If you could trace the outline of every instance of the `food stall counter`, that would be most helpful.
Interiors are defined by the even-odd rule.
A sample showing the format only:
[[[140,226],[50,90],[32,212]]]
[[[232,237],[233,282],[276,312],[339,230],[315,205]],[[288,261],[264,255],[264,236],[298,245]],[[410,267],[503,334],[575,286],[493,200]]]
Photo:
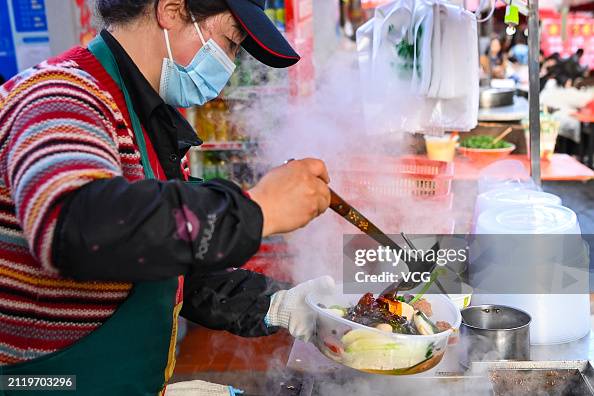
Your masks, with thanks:
[[[285,395],[315,395],[323,393],[327,396],[339,395],[343,391],[359,390],[375,394],[379,394],[396,389],[406,394],[424,395],[447,394],[472,395],[515,395],[552,394],[593,395],[594,373],[592,362],[594,355],[594,336],[590,335],[572,343],[544,346],[530,346],[531,361],[476,362],[468,370],[459,363],[464,353],[461,343],[452,346],[440,364],[429,371],[411,376],[385,376],[362,373],[339,365],[326,358],[311,344],[295,341],[286,369],[295,374],[289,379],[283,378],[283,385],[278,384],[278,388],[291,388],[272,394]]]
[[[552,157],[550,161],[541,161],[542,181],[586,181],[594,179],[594,171],[567,154],[560,154],[556,153]],[[480,163],[474,162],[462,157],[456,157],[454,161],[454,180],[468,180],[470,181],[478,179],[482,170],[490,164],[486,163]],[[506,159],[520,161],[526,168],[529,172],[530,160],[525,154],[511,154]]]
[[[445,394],[473,395],[532,395],[541,390],[551,394],[594,395],[594,337],[590,334],[578,341],[556,345],[534,345],[530,347],[530,361],[475,362],[468,370],[459,363],[464,355],[462,344],[451,345],[441,363],[429,371],[411,376],[390,376],[363,373],[340,365],[323,356],[313,344],[295,341],[289,355],[272,355],[268,367],[231,367],[226,371],[194,371],[176,372],[176,380],[200,379],[223,383],[232,383],[246,391],[244,396],[259,395],[329,396],[349,394],[394,394],[388,392],[397,389],[405,394],[426,395]]]

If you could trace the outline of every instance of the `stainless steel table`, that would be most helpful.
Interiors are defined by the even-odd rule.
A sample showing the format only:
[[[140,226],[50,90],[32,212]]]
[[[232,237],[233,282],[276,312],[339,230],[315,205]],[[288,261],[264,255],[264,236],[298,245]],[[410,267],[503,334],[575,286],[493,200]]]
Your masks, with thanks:
[[[225,384],[231,384],[245,390],[245,396],[343,396],[354,395],[358,396],[377,395],[445,396],[454,395],[470,396],[495,395],[516,396],[525,394],[530,396],[544,394],[549,396],[564,395],[594,395],[594,371],[591,366],[594,359],[594,336],[590,335],[576,342],[552,346],[531,346],[531,361],[521,362],[489,362],[475,363],[470,371],[458,364],[462,352],[459,345],[450,346],[440,364],[430,371],[412,376],[386,376],[369,374],[356,371],[337,364],[326,358],[311,344],[296,341],[287,362],[278,361],[278,365],[266,372],[251,371],[231,372],[203,372],[182,376],[176,376],[175,381],[200,379]],[[562,373],[570,375],[571,379],[569,383],[563,383],[564,388],[570,391],[541,393],[532,392],[532,388],[524,389],[531,384],[529,380],[536,373]],[[527,373],[528,377],[516,379],[516,388],[509,393],[497,393],[489,376],[489,371],[497,368],[504,369],[503,373]],[[548,382],[562,382],[557,376]]]
[[[310,386],[300,385],[300,391],[296,392],[294,382],[289,385],[294,393],[285,393],[303,396],[317,394],[328,396],[354,394],[361,395],[374,394],[448,395],[503,395],[540,394],[538,390],[532,388],[524,389],[539,381],[550,385],[552,390],[542,394],[557,395],[594,395],[594,372],[592,365],[594,358],[594,336],[590,334],[580,340],[571,343],[548,346],[531,346],[531,361],[513,362],[475,362],[468,370],[459,363],[463,353],[460,344],[449,346],[445,356],[440,364],[427,372],[411,376],[386,376],[363,373],[345,367],[335,363],[325,357],[312,345],[297,341],[294,345],[287,364],[289,370],[300,374],[311,383]],[[513,381],[513,390],[509,393],[501,393],[494,383],[493,372],[501,377],[497,380]]]

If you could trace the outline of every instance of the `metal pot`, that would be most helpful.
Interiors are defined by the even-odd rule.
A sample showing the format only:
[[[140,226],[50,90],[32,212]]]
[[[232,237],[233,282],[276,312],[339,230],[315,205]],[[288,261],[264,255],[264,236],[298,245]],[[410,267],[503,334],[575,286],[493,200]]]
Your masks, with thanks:
[[[529,326],[531,319],[530,314],[518,309],[501,305],[482,305],[469,307],[461,311],[462,318],[461,333],[461,343],[466,354],[462,359],[462,364],[469,368],[471,362],[486,361],[517,360],[523,361],[530,360],[530,337]]]
[[[480,90],[480,108],[492,108],[497,107],[510,106],[514,104],[515,89],[503,88],[488,88]]]

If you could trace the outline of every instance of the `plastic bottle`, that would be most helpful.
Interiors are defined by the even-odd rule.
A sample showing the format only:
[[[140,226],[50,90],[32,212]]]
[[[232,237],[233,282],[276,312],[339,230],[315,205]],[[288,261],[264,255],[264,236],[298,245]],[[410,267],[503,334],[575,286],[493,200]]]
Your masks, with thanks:
[[[273,23],[275,23],[276,18],[275,1],[276,0],[266,0],[265,7],[265,12],[266,14]]]
[[[213,105],[213,110],[214,116],[213,116],[215,139],[218,142],[225,142],[229,141],[229,127],[227,117],[227,107],[224,101],[219,101]]]
[[[222,157],[218,159],[217,164],[217,177],[220,178],[229,180],[230,176],[230,172],[228,164]]]
[[[203,125],[204,135],[204,141],[211,142],[216,140],[215,131],[214,108],[213,103],[209,102],[202,107],[203,112],[204,126]]]
[[[214,153],[210,152],[204,152],[203,179],[206,181],[213,179],[217,177],[217,165],[214,157]]]
[[[278,29],[282,31],[285,31],[285,25],[286,27],[285,18],[285,4],[284,0],[275,0],[275,21],[274,21]]]

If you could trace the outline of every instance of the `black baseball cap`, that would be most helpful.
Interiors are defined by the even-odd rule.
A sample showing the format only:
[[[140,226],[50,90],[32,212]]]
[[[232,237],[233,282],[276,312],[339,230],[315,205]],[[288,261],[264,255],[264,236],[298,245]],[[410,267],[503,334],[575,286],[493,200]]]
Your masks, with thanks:
[[[226,0],[231,12],[247,34],[246,38],[242,44],[243,48],[255,58],[266,65],[277,68],[283,68],[291,66],[298,62],[300,57],[291,46],[286,39],[264,12],[265,6],[265,0]]]

